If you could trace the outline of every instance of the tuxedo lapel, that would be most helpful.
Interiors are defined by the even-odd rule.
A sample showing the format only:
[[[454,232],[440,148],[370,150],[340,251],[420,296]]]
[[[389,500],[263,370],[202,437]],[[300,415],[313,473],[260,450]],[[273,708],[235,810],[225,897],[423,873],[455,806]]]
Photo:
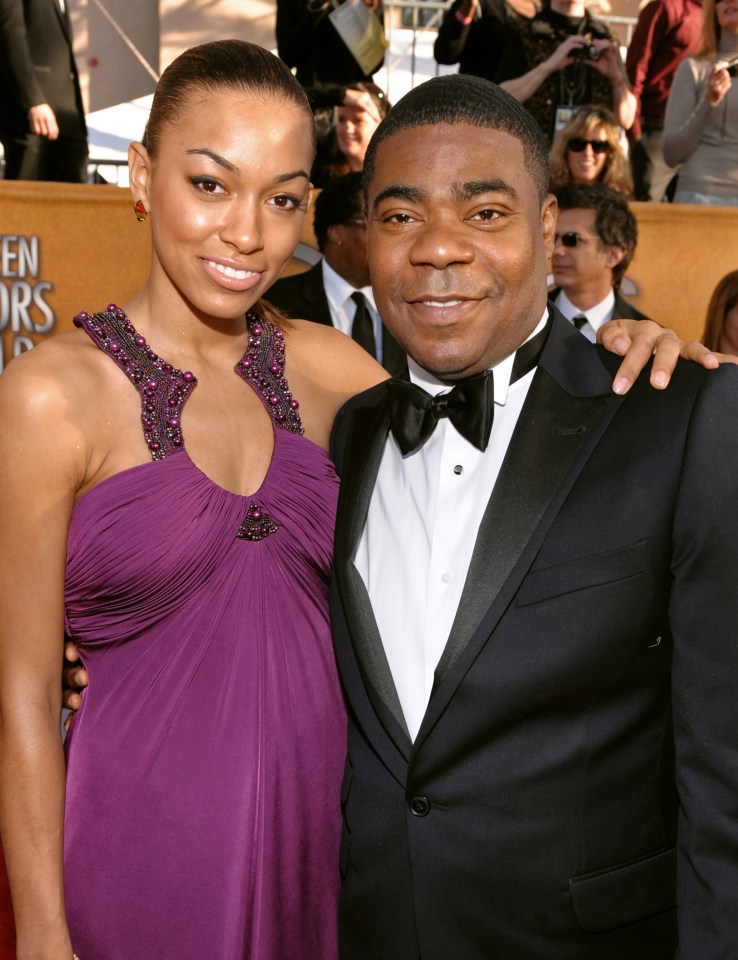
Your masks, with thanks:
[[[324,289],[321,260],[302,275],[304,279],[301,289],[302,296],[309,307],[307,319],[327,325],[332,326],[332,318],[326,294]]]
[[[353,561],[365,523],[388,432],[386,391],[381,389],[376,405],[361,408],[355,412],[341,474],[341,492],[336,531],[334,564],[336,579],[355,653],[369,685],[370,696],[380,701],[379,715],[385,714],[389,721],[385,726],[403,755],[408,756],[410,741],[404,716],[365,585]]]
[[[589,343],[557,313],[552,329],[480,527],[461,601],[445,648],[437,668],[431,700],[416,742],[430,729],[476,655],[480,652],[528,569],[564,498],[621,401],[611,391],[611,375]]]

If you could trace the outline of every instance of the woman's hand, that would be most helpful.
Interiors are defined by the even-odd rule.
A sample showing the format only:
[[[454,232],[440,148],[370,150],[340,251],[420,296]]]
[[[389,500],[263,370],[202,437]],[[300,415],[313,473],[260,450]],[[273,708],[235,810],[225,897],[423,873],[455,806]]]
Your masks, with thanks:
[[[731,78],[727,70],[727,63],[723,60],[717,60],[712,67],[707,82],[706,96],[710,106],[715,107],[724,99],[731,87]]]
[[[640,372],[653,356],[653,364],[649,381],[655,389],[664,389],[668,384],[679,357],[698,363],[707,369],[716,369],[721,362],[738,363],[738,357],[711,352],[703,345],[693,340],[684,341],[671,329],[662,327],[653,321],[637,320],[614,320],[602,325],[597,334],[598,342],[611,352],[624,357],[613,384],[613,391],[620,396],[628,392]]]

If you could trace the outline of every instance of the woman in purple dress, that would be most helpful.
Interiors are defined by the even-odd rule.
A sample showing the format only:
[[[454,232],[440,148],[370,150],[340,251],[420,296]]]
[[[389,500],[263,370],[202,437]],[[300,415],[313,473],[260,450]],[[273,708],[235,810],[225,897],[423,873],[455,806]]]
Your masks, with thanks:
[[[341,780],[345,749],[344,716],[329,633],[327,594],[338,480],[326,452],[333,417],[346,398],[386,375],[351,339],[328,327],[282,320],[260,301],[296,246],[310,192],[314,120],[305,94],[281,61],[254,45],[228,40],[189,51],[172,64],[159,83],[144,141],[129,148],[131,183],[136,212],[152,224],[153,256],[148,283],[128,304],[77,317],[78,330],[44,344],[11,365],[0,383],[3,514],[0,529],[4,571],[24,571],[21,588],[2,583],[2,651],[13,651],[14,692],[4,688],[1,721],[2,827],[18,931],[18,958],[52,960],[202,959],[335,960]],[[76,641],[90,680],[67,740],[66,777],[58,730],[60,638],[64,630]]]

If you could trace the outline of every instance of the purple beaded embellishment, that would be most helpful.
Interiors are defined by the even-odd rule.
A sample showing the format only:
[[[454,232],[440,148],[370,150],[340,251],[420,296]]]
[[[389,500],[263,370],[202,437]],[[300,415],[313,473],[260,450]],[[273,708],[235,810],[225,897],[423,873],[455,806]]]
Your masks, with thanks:
[[[106,311],[91,316],[85,312],[78,314],[73,321],[75,326],[84,328],[101,349],[108,353],[129,378],[141,395],[142,409],[141,419],[145,438],[153,460],[161,460],[170,454],[184,450],[180,424],[182,407],[197,381],[191,371],[182,372],[160,358],[149,348],[144,338],[138,334],[122,310],[113,304],[108,304]]]
[[[242,540],[255,541],[264,539],[278,529],[279,525],[254,502],[252,502],[249,507],[247,514],[237,533],[237,537]]]
[[[285,355],[284,335],[281,330],[249,313],[247,317],[249,332],[249,344],[243,357],[235,367],[236,372],[253,387],[262,400],[277,426],[290,432],[301,435],[304,431],[299,413],[299,404],[290,391],[287,379],[284,375]]]

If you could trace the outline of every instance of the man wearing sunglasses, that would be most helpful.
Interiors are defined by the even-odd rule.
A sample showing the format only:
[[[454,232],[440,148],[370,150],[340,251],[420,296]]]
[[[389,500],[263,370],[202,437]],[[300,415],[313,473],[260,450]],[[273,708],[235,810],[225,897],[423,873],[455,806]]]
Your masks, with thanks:
[[[622,296],[619,290],[620,283],[635,251],[637,236],[636,220],[626,201],[620,194],[603,184],[571,184],[555,190],[558,201],[559,210],[552,257],[552,268],[555,287],[549,295],[562,313],[593,343],[596,339],[597,331],[602,324],[611,319],[648,319]]]

